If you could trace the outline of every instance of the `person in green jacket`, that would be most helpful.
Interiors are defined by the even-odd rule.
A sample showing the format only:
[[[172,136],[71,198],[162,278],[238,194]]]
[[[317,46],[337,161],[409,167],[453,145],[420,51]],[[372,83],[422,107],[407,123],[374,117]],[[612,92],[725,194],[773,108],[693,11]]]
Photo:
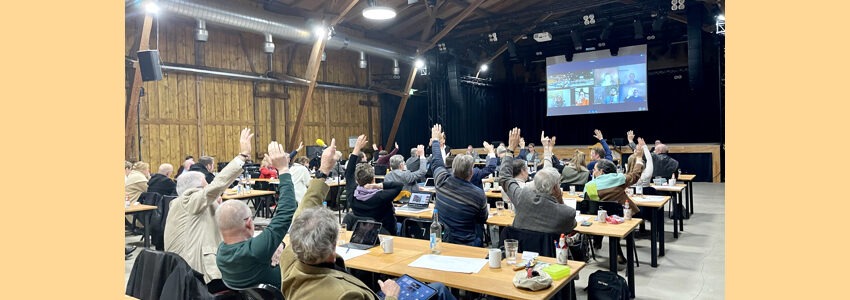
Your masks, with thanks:
[[[216,220],[224,242],[219,245],[216,261],[218,267],[221,272],[223,281],[227,287],[237,289],[247,288],[261,283],[279,286],[281,281],[281,274],[278,260],[283,249],[281,242],[288,231],[298,205],[295,199],[294,187],[289,169],[289,156],[277,142],[271,142],[268,147],[268,158],[279,173],[280,184],[278,190],[279,198],[277,202],[277,211],[266,228],[254,238],[254,224],[251,211],[245,202],[239,201],[227,201],[221,204],[216,211]]]

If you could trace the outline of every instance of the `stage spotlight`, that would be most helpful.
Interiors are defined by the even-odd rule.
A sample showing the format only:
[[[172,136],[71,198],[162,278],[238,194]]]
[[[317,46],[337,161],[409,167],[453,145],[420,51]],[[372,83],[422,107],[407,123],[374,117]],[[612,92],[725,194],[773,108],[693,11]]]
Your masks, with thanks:
[[[488,40],[491,42],[497,42],[498,40],[497,33],[495,32],[488,34]]]
[[[482,64],[480,67],[480,72],[487,72],[488,69],[488,65],[486,64]]]
[[[574,45],[574,49],[578,51],[583,49],[582,41],[580,35],[577,31],[573,30],[571,30],[570,34]]]
[[[444,53],[448,50],[447,49],[445,43],[439,43],[437,46],[439,52]]]
[[[425,63],[424,59],[420,58],[416,58],[414,65],[416,67],[414,68],[421,69],[425,67]]]
[[[318,38],[324,38],[327,31],[327,29],[323,26],[319,25],[315,25],[317,26],[314,26],[313,31],[314,35]]]
[[[637,39],[643,39],[644,37],[644,33],[642,24],[639,19],[635,19],[633,22],[634,28],[634,38]]]
[[[158,14],[159,10],[159,7],[155,1],[147,1],[144,6],[147,13],[154,14]]]

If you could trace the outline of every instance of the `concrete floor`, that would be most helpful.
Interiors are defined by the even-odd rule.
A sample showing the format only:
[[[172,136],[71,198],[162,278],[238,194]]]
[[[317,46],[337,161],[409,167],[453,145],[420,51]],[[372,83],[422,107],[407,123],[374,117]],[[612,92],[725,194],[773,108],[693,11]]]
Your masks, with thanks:
[[[659,267],[653,268],[649,265],[650,255],[649,237],[635,240],[641,266],[635,269],[636,299],[724,299],[725,275],[725,184],[696,182],[694,188],[695,214],[685,221],[685,231],[680,233],[679,239],[673,239],[673,222],[667,218],[665,225],[666,234],[665,238],[666,255],[658,259]],[[587,277],[597,270],[608,269],[608,243],[606,239],[601,250],[597,251],[597,261],[592,261],[580,272],[580,279],[576,281],[578,299],[586,299],[588,294],[583,290],[587,285]],[[141,250],[137,249],[132,258],[125,261],[125,287],[137,253]],[[141,247],[140,236],[127,235],[124,240],[127,244]],[[625,270],[618,273],[625,278]]]

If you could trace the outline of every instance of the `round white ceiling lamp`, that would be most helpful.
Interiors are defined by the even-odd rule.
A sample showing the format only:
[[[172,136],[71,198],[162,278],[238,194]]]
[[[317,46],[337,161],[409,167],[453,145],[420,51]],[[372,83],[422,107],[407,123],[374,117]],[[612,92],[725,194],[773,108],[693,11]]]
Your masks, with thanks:
[[[391,7],[378,5],[377,1],[371,0],[367,3],[367,8],[363,9],[362,13],[363,17],[368,19],[375,20],[386,20],[395,18],[397,14],[395,10]]]

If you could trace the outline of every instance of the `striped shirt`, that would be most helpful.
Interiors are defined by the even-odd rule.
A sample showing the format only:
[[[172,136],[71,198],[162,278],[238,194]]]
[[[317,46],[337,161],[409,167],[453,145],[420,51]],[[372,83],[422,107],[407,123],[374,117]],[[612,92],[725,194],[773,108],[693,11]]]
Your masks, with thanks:
[[[430,168],[434,175],[437,194],[435,207],[439,213],[439,222],[443,224],[448,233],[447,242],[475,246],[482,246],[483,225],[488,218],[489,206],[483,190],[468,181],[454,176],[447,171],[442,158],[438,141],[432,141],[432,155],[436,157],[431,163]]]

